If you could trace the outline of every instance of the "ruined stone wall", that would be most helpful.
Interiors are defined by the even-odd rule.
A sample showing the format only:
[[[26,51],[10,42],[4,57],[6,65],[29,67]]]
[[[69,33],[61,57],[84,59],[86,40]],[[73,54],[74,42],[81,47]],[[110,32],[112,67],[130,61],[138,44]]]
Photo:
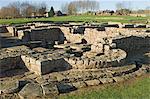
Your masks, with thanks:
[[[93,44],[93,43],[101,41],[99,40],[106,37],[110,38],[108,37],[116,37],[114,36],[119,35],[119,31],[125,32],[123,31],[126,29],[122,29],[116,30],[119,28],[115,29],[117,28],[106,28],[106,31],[98,31],[97,28],[85,28],[84,34],[74,34],[70,33],[69,28],[70,27],[60,27],[60,28],[63,32],[67,40],[73,43],[78,43],[82,41],[80,40],[84,38],[89,44]]]
[[[99,41],[100,39],[107,36],[106,32],[104,31],[97,31],[97,29],[94,29],[86,28],[85,31],[84,39],[87,40],[88,43],[92,44]]]
[[[24,68],[25,65],[24,64],[20,56],[22,55],[20,54],[27,54],[30,50],[25,46],[15,46],[17,47],[4,48],[0,50],[0,73],[2,73],[8,70],[12,70],[16,68]]]
[[[128,52],[129,51],[137,50],[150,48],[150,37],[142,37],[134,36],[130,36],[128,37],[118,38],[117,40],[117,38],[112,41],[115,42],[118,49],[119,48],[120,48]]]
[[[48,28],[44,29],[35,29],[23,31],[18,31],[18,38],[23,40],[24,41],[42,41],[51,42],[58,41],[63,42],[65,38],[63,32],[58,28]]]
[[[125,55],[121,55],[118,59],[114,59],[113,61],[113,59],[109,61],[96,59],[97,58],[93,59],[87,58],[83,58],[75,57],[65,58],[66,62],[67,60],[68,62],[72,67],[72,68],[77,69],[97,69],[111,67],[118,67],[124,65],[124,64],[126,60],[125,59],[126,55],[124,56]]]
[[[15,56],[17,57],[9,57],[1,59],[0,60],[0,72],[2,73],[6,71],[15,69],[16,68],[23,68],[24,66],[23,62],[22,61],[20,56]]]
[[[63,58],[53,59],[44,59],[46,60],[42,59],[44,60],[37,59],[33,57],[29,56],[21,56],[21,58],[25,64],[27,68],[31,71],[35,72],[37,74],[41,75],[49,73],[55,71],[61,71],[67,69],[68,69],[69,65]]]
[[[64,39],[64,35],[60,29],[58,28],[51,28],[49,29],[41,29],[37,30],[39,29],[35,30],[31,30],[30,37],[31,41],[42,40],[44,40],[48,42],[51,41],[63,41]]]
[[[61,31],[63,32],[65,37],[66,37],[66,40],[72,43],[77,43],[81,42],[82,37],[83,39],[82,35],[78,34],[74,34],[70,33],[69,27],[60,27]]]

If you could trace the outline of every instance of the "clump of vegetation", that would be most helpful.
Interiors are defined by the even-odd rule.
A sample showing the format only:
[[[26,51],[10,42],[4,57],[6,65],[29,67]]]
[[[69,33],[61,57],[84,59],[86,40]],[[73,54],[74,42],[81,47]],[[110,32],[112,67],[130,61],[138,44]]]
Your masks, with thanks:
[[[49,13],[48,12],[49,16],[49,17],[53,17],[55,15],[54,8],[52,6]]]

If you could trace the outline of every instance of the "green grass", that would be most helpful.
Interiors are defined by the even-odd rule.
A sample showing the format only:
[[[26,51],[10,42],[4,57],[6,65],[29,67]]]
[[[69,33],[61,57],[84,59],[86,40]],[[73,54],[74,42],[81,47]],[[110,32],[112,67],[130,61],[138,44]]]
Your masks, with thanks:
[[[78,91],[65,95],[62,95],[58,98],[63,99],[150,99],[150,78],[148,77],[141,77],[140,79],[136,79],[136,81],[129,81],[119,84],[121,83],[117,84],[111,84],[102,86],[98,86],[90,88],[88,88]]]
[[[102,16],[86,15],[81,15],[77,16],[64,16],[58,17],[44,18],[40,18],[36,19],[32,18],[26,18],[10,19],[0,19],[0,24],[18,24],[30,22],[35,21],[75,21],[75,22],[79,21],[86,22],[107,22],[111,21],[114,22],[129,23],[146,23],[147,20],[150,19],[150,17],[142,17],[126,16]]]

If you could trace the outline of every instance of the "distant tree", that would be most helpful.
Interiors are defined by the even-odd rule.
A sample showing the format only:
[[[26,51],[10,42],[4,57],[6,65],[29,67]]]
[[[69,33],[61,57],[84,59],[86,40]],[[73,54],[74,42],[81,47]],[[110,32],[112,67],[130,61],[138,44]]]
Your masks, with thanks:
[[[10,3],[7,7],[2,7],[0,13],[0,17],[3,18],[16,18],[20,17],[20,10],[16,4],[17,3],[12,3],[14,4]]]
[[[75,4],[72,2],[68,5],[68,13],[69,15],[73,15],[77,13],[77,9]]]
[[[38,11],[39,15],[44,16],[44,15],[46,11],[46,7],[43,7],[39,8],[39,13]]]
[[[40,5],[39,3],[38,10],[38,14],[42,16],[44,16],[45,13],[47,9],[47,6],[46,5],[43,1]]]
[[[76,1],[73,1],[69,3],[68,8],[68,13],[71,14],[76,14],[77,12],[81,12],[81,13],[89,11],[94,11],[98,9],[99,9],[99,2],[95,0],[80,0]]]
[[[21,13],[22,17],[31,17],[32,13],[35,12],[36,12],[36,7],[34,5],[30,4],[27,2],[23,2],[21,5]]]
[[[53,17],[55,15],[54,8],[52,6],[48,14],[50,16],[48,17]]]

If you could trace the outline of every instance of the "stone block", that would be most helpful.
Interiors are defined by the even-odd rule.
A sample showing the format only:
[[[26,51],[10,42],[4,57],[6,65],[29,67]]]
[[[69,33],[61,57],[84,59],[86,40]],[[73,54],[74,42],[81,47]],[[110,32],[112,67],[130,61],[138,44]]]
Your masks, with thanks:
[[[95,79],[99,78],[105,74],[99,71],[94,71],[96,72],[91,72],[91,73],[94,79],[95,77]]]
[[[83,62],[83,60],[78,60],[76,64],[77,64],[78,69],[84,69]]]
[[[100,61],[96,60],[96,68],[99,68],[100,64]]]
[[[42,62],[41,60],[36,60],[36,65],[40,66]]]
[[[28,56],[26,56],[25,61],[27,63],[31,62],[30,61],[30,57]]]
[[[89,86],[99,85],[100,83],[100,81],[96,79],[92,80],[85,81],[85,83]]]
[[[94,60],[90,60],[89,64],[89,68],[92,69],[96,68],[96,61]]]
[[[25,85],[22,90],[18,93],[21,99],[26,99],[24,98],[29,99],[33,98],[32,99],[34,98],[41,97],[43,96],[43,91],[40,85],[36,83],[29,83]],[[32,94],[31,95],[31,93],[32,93]]]
[[[111,78],[101,78],[98,80],[100,80],[102,84],[111,83],[113,82],[113,79]]]
[[[118,77],[120,76],[116,77],[113,77],[114,81],[117,82],[121,82],[125,80],[123,77]]]
[[[76,88],[70,83],[62,83],[57,85],[59,93],[66,93],[76,90]]]
[[[84,69],[88,68],[89,63],[89,59],[87,58],[88,59],[84,59]]]
[[[26,58],[27,57],[23,55],[22,54],[21,58],[25,63]]]
[[[36,59],[31,57],[30,58],[30,64],[36,64]]]
[[[75,61],[74,58],[69,58],[69,62],[71,65],[75,65]]]
[[[2,84],[1,83],[0,91],[1,89],[2,93],[7,94],[11,94],[15,93],[19,91],[19,82],[12,82],[10,83],[9,81],[8,83]]]
[[[104,45],[104,52],[108,52],[110,50],[110,46],[108,45]]]
[[[41,86],[43,90],[43,94],[46,96],[51,96],[58,95],[59,94],[57,86],[51,83],[45,83],[41,85]]]
[[[136,76],[140,76],[144,74],[146,72],[140,69],[139,70],[134,72]]]
[[[73,83],[72,84],[73,86],[78,89],[78,88],[82,88],[86,87],[86,86],[85,82],[81,81]]]

